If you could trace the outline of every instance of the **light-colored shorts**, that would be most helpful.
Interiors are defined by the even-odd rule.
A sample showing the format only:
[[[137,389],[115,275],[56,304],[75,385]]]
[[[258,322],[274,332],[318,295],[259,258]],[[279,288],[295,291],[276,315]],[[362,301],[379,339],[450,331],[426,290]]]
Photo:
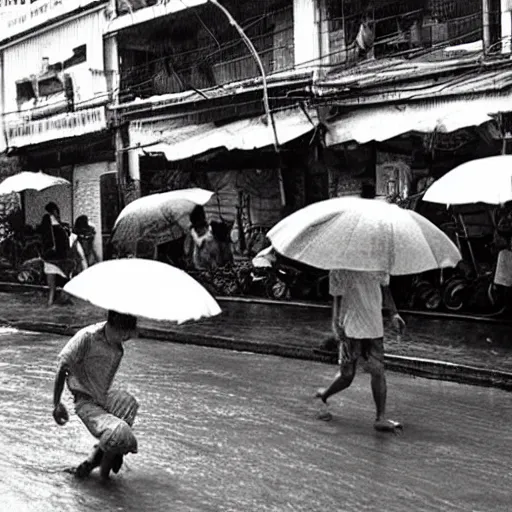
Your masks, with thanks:
[[[94,437],[98,438],[100,448],[105,452],[125,454],[130,452],[137,453],[137,441],[131,428],[135,419],[138,408],[138,403],[134,397],[126,391],[120,390],[113,390],[108,393],[106,406],[102,407],[85,395],[75,395],[75,411],[81,420]]]

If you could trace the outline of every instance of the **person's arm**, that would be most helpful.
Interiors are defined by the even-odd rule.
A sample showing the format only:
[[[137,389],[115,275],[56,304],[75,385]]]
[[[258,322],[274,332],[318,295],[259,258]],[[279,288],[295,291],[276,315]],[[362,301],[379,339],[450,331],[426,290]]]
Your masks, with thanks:
[[[383,301],[383,305],[384,309],[388,310],[394,326],[397,330],[401,333],[405,327],[405,322],[399,313],[390,289],[388,285],[384,285],[380,288],[382,288]]]
[[[341,300],[341,296],[334,296],[333,298],[332,311],[332,329],[335,334],[337,329],[338,323],[339,315]]]
[[[53,416],[57,424],[62,426],[66,424],[69,419],[69,415],[65,406],[62,404],[61,399],[64,388],[65,383],[68,372],[64,365],[60,364],[57,370],[54,383],[53,402]]]

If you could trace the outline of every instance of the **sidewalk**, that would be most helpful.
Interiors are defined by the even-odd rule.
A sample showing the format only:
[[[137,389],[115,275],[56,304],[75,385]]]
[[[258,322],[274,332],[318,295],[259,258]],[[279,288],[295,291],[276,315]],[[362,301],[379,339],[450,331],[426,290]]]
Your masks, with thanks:
[[[512,326],[472,321],[429,318],[413,315],[404,315],[408,329],[400,341],[387,327],[386,332],[386,363],[390,369],[415,375],[497,387],[512,390]],[[143,320],[140,324],[140,336],[175,342],[193,344],[335,363],[333,355],[320,350],[322,342],[330,335],[330,308],[280,304],[266,304],[243,301],[219,299],[223,314],[218,317],[180,326]],[[0,315],[0,322],[23,329],[71,335],[81,327],[105,319],[105,311],[73,298],[73,304],[46,307],[46,291],[4,291],[10,287],[1,287],[0,296],[3,306]]]

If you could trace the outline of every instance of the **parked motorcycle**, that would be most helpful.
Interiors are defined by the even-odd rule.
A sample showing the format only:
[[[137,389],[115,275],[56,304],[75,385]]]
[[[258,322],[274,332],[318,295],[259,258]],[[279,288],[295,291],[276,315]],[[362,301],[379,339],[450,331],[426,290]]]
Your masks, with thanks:
[[[301,264],[278,255],[270,246],[259,252],[252,260],[252,267],[245,279],[243,289],[245,294],[256,295],[278,300],[289,299],[305,300],[310,299],[328,299],[328,273],[323,271]]]

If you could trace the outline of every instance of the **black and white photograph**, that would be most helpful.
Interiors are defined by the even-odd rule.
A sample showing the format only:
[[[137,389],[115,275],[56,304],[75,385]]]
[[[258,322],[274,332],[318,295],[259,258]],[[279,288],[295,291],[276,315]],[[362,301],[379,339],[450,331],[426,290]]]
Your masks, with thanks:
[[[512,0],[0,0],[0,512],[512,512],[512,163]]]

